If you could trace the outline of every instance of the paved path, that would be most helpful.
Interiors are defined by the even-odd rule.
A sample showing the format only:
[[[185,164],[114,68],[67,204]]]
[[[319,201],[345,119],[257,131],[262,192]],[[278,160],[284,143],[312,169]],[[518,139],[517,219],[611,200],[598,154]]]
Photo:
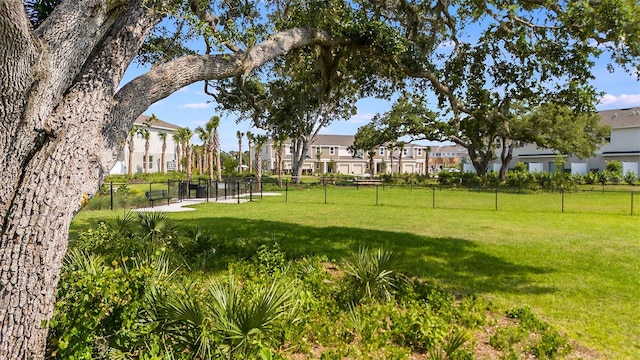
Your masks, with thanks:
[[[200,198],[194,198],[192,199],[183,199],[182,201],[172,202],[168,205],[156,205],[153,207],[139,208],[132,211],[145,212],[184,212],[197,210],[189,206],[206,202],[206,199]],[[211,197],[208,202],[217,203],[226,203],[230,204],[245,203],[249,201],[249,193],[244,195],[241,195],[239,200],[235,197],[220,198],[217,200]],[[280,196],[280,193],[262,193],[262,196]],[[260,198],[260,193],[257,194],[253,194],[253,199],[256,200]]]

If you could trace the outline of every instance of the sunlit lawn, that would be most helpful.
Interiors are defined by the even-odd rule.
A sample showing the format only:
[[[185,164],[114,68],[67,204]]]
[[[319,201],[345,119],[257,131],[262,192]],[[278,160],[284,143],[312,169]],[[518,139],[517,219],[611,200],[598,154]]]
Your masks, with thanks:
[[[571,337],[611,358],[640,358],[640,193],[634,196],[634,216],[630,216],[631,192],[609,193],[592,192],[564,194],[564,214],[562,194],[498,194],[496,207],[496,193],[461,190],[376,188],[347,189],[328,186],[325,193],[323,188],[293,191],[281,196],[267,197],[246,204],[196,204],[197,211],[171,214],[184,225],[202,225],[225,239],[250,238],[277,239],[292,258],[318,253],[338,260],[348,251],[363,246],[373,247],[386,245],[403,254],[406,270],[420,276],[430,277],[457,292],[477,294],[491,299],[502,308],[528,306]],[[113,217],[121,212],[81,212],[71,230],[88,225],[86,221],[100,217]]]

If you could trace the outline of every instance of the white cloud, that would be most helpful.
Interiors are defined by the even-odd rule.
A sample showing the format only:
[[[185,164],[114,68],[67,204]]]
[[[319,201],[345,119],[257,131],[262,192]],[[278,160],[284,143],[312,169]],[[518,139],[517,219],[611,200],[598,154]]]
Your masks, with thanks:
[[[189,103],[181,105],[179,105],[180,108],[195,109],[199,109],[208,108],[212,107],[213,104],[211,103],[205,102],[203,103]]]
[[[371,120],[375,115],[376,114],[368,112],[366,113],[358,113],[350,118],[349,121],[352,124],[366,124],[370,122]]]
[[[636,106],[640,105],[640,94],[623,94],[619,95],[605,94],[601,100],[600,99],[599,105],[604,106]]]

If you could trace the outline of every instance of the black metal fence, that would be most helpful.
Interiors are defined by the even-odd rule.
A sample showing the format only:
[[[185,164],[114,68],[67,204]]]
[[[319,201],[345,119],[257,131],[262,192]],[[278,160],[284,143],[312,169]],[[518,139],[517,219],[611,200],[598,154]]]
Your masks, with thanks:
[[[263,184],[258,183],[255,178],[229,178],[219,182],[200,179],[191,181],[171,180],[164,182],[117,183],[113,182],[105,183],[88,205],[90,209],[107,209],[151,207],[170,202],[182,201],[192,199],[203,199],[208,202],[235,199],[239,202],[241,197],[249,197],[251,200],[254,194],[259,195],[263,188]]]
[[[243,197],[248,199],[261,198],[263,191],[276,191],[282,193],[284,202],[331,203],[348,202],[353,205],[391,205],[406,206],[409,200],[412,207],[439,208],[492,209],[499,210],[519,209],[530,210],[537,206],[539,211],[605,213],[612,213],[638,215],[640,206],[640,190],[622,190],[616,186],[592,186],[587,189],[567,188],[552,189],[497,187],[493,188],[449,186],[437,184],[393,184],[375,179],[347,179],[324,177],[298,183],[283,181],[280,185],[273,179],[267,178],[261,183],[251,178],[228,178],[220,182],[201,179],[192,181],[169,180],[165,182],[131,183],[106,183],[88,205],[92,209],[139,208],[160,205],[164,202],[178,202],[193,199],[201,199],[207,202],[229,201],[240,203]],[[539,196],[528,197],[540,193],[546,194],[547,203],[538,204]],[[161,194],[167,196],[150,201],[149,194]],[[413,193],[408,200],[402,195],[408,191]],[[314,192],[299,191],[309,189],[322,189]],[[358,191],[349,195],[339,191]]]
[[[548,189],[516,187],[466,187],[435,184],[394,184],[373,180],[363,179],[359,181],[342,181],[322,177],[319,181],[298,184],[288,183],[283,184],[284,201],[339,204],[348,201],[350,205],[374,205],[397,206],[417,208],[504,210],[538,211],[543,212],[602,213],[638,215],[640,206],[640,189],[636,190],[633,186],[626,190],[618,186],[590,186],[583,188],[561,188]],[[308,193],[295,191],[299,189],[315,188],[323,189],[320,193]],[[343,192],[352,189],[361,191],[347,195]]]

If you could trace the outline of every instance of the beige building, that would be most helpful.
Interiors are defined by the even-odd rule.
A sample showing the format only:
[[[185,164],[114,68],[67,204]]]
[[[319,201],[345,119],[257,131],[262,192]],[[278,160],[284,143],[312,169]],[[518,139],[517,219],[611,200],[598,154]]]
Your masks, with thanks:
[[[466,150],[457,146],[446,145],[440,146],[430,146],[418,144],[406,144],[401,148],[392,148],[385,146],[380,146],[377,150],[374,159],[373,174],[388,173],[425,173],[425,164],[427,160],[430,172],[449,167],[456,167],[468,156]],[[304,174],[320,174],[331,173],[357,175],[369,174],[369,160],[366,153],[362,152],[354,156],[348,149],[353,143],[354,135],[318,135],[315,141],[311,143],[305,160],[302,167]],[[266,170],[274,171],[276,167],[276,150],[272,141],[268,141],[263,147],[263,157]],[[292,169],[292,144],[288,140],[284,145],[284,167],[286,173]],[[428,156],[426,151],[430,148]]]

